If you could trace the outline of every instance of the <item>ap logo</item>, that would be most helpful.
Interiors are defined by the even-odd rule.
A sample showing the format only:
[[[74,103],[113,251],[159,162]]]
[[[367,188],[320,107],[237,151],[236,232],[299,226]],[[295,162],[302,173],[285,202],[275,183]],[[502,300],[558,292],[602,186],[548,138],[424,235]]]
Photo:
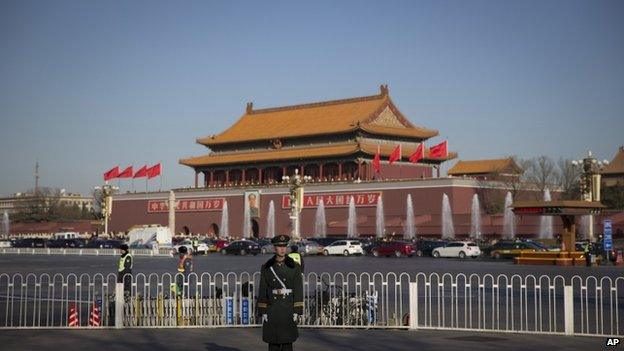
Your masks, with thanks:
[[[606,346],[618,346],[618,345],[620,341],[618,338],[608,338],[606,342]]]

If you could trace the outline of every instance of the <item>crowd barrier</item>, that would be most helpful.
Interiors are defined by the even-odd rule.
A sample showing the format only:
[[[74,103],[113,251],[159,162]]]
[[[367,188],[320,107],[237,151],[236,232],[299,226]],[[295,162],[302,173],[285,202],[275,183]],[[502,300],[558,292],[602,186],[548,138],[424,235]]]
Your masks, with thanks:
[[[624,336],[624,278],[573,277],[566,279],[560,276],[451,274],[365,273],[308,273],[303,278],[304,313],[300,321],[300,327],[319,328],[372,328],[461,330],[599,336]],[[137,274],[127,278],[126,285],[118,282],[115,274],[40,274],[0,274],[0,319],[0,328],[160,328],[183,327],[258,327],[261,322],[256,309],[260,273],[191,273],[188,277],[169,274]]]

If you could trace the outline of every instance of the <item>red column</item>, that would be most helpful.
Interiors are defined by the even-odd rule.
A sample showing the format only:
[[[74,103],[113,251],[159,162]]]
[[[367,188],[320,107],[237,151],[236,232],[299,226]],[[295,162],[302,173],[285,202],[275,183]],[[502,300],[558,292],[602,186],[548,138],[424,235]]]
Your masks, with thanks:
[[[226,170],[225,173],[225,184],[228,185],[229,183],[229,170]]]
[[[439,165],[436,167],[437,171],[437,178],[440,178],[440,165]]]
[[[199,172],[195,171],[195,177],[194,184],[195,188],[198,188],[198,173]]]
[[[210,173],[209,184],[212,186],[214,186],[214,171],[211,170]]]
[[[241,183],[245,183],[246,179],[246,169],[243,168],[241,174],[242,172],[242,176]]]
[[[258,168],[258,183],[262,184],[263,182],[262,178],[263,174],[263,172],[262,168]]]
[[[323,178],[323,165],[325,164],[321,163],[319,165],[319,179],[322,180]]]
[[[338,178],[341,179],[343,178],[342,169],[342,163],[338,163]]]
[[[358,178],[362,179],[363,178],[362,175],[362,162],[360,162],[362,161],[358,162],[358,171],[356,179]]]
[[[300,175],[304,175],[304,165],[300,165]]]
[[[283,166],[285,167],[282,167],[282,172],[283,176],[287,175],[286,171],[287,167]],[[281,179],[278,180],[281,181]]]

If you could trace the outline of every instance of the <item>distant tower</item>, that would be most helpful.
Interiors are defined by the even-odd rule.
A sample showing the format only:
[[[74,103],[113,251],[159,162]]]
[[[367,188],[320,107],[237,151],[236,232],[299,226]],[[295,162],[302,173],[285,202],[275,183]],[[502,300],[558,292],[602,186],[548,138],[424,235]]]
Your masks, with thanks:
[[[35,167],[35,194],[38,194],[39,192],[39,164],[37,159]]]

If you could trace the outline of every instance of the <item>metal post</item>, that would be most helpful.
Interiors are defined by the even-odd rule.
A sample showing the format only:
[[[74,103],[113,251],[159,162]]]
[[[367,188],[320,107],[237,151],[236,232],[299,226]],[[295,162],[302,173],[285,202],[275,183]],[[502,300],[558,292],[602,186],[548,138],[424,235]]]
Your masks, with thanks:
[[[409,287],[409,329],[414,330],[418,329],[418,286],[417,282],[410,282]]]
[[[573,292],[573,287],[570,285],[564,285],[564,315],[565,335],[574,335],[574,315]]]
[[[115,290],[115,328],[119,329],[123,327],[123,320],[124,298],[124,283],[116,283]]]

